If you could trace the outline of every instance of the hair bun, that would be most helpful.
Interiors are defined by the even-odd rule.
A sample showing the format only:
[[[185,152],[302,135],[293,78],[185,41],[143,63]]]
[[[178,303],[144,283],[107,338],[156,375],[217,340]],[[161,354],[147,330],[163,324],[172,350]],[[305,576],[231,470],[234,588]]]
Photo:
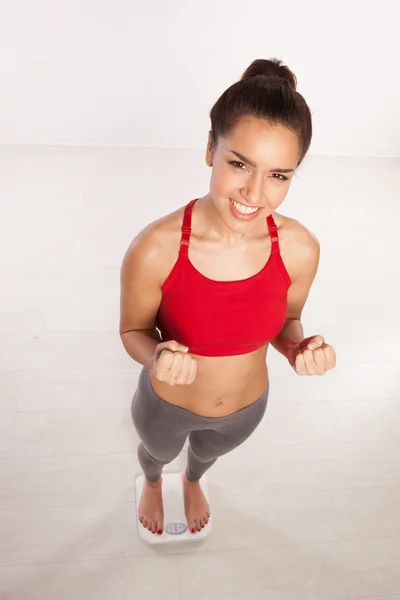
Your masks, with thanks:
[[[274,58],[269,60],[265,59],[257,59],[252,62],[243,74],[241,80],[248,79],[257,76],[264,76],[270,78],[275,78],[288,85],[295,91],[297,87],[297,80],[295,76],[289,68],[283,64],[281,60]]]

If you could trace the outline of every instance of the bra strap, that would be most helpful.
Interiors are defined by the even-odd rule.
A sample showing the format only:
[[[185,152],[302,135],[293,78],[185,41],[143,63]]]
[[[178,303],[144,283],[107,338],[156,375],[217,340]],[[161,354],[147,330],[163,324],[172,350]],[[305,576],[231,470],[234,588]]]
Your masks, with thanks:
[[[183,221],[181,228],[182,233],[180,243],[180,247],[179,254],[184,256],[188,256],[188,249],[190,244],[191,226],[192,214],[193,206],[197,199],[192,199],[187,205],[184,212]]]
[[[279,243],[279,239],[277,231],[277,227],[271,214],[267,217],[267,221],[269,229],[271,239],[272,249],[272,253],[278,253],[280,252]]]

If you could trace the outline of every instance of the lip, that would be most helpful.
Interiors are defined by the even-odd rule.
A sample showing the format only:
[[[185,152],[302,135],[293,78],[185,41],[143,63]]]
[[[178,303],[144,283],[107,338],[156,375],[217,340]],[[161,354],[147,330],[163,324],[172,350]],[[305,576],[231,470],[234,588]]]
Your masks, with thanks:
[[[244,203],[240,201],[234,200],[236,199],[229,198],[231,202],[232,201],[236,202],[246,207],[251,209],[258,208],[263,208],[259,206],[255,207],[257,206],[251,206],[247,205]]]
[[[233,204],[232,200],[230,198],[230,208],[233,215],[237,220],[245,221],[249,221],[255,219],[258,215],[261,209],[261,207],[256,207],[259,209],[255,211],[255,212],[247,214],[243,214],[238,211]],[[254,207],[248,207],[251,208],[256,208]],[[248,205],[243,205],[246,206]]]

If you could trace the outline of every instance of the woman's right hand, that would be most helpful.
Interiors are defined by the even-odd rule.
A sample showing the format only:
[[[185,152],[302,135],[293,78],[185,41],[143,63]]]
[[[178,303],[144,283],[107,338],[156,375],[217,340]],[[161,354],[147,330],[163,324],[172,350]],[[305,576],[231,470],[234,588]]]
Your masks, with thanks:
[[[188,348],[173,340],[170,341],[164,342],[157,345],[153,361],[152,371],[157,379],[166,383],[172,386],[177,385],[190,385],[195,379],[197,371],[197,361],[188,353]]]

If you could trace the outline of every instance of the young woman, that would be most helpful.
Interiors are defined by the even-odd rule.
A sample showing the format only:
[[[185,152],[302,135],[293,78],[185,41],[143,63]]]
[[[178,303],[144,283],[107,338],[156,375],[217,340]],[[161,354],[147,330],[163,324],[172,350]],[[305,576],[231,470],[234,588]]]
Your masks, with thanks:
[[[187,468],[182,477],[186,517],[190,532],[200,531],[208,522],[210,509],[199,484],[200,479],[219,457],[240,445],[258,426],[266,410],[269,388],[266,358],[269,344],[285,356],[298,375],[322,375],[335,366],[335,352],[320,335],[304,338],[300,317],[318,268],[320,245],[313,234],[297,221],[275,212],[287,195],[294,173],[308,151],[312,135],[311,114],[305,100],[296,90],[296,77],[278,59],[253,61],[239,81],[225,91],[211,110],[211,127],[206,152],[206,162],[212,169],[209,193],[146,226],[131,243],[121,266],[121,303],[120,334],[124,347],[131,357],[143,366],[132,404],[133,422],[141,440],[138,457],[145,476],[145,483],[137,515],[143,526],[157,535],[163,532],[162,468],[179,454],[188,435],[189,439]]]

